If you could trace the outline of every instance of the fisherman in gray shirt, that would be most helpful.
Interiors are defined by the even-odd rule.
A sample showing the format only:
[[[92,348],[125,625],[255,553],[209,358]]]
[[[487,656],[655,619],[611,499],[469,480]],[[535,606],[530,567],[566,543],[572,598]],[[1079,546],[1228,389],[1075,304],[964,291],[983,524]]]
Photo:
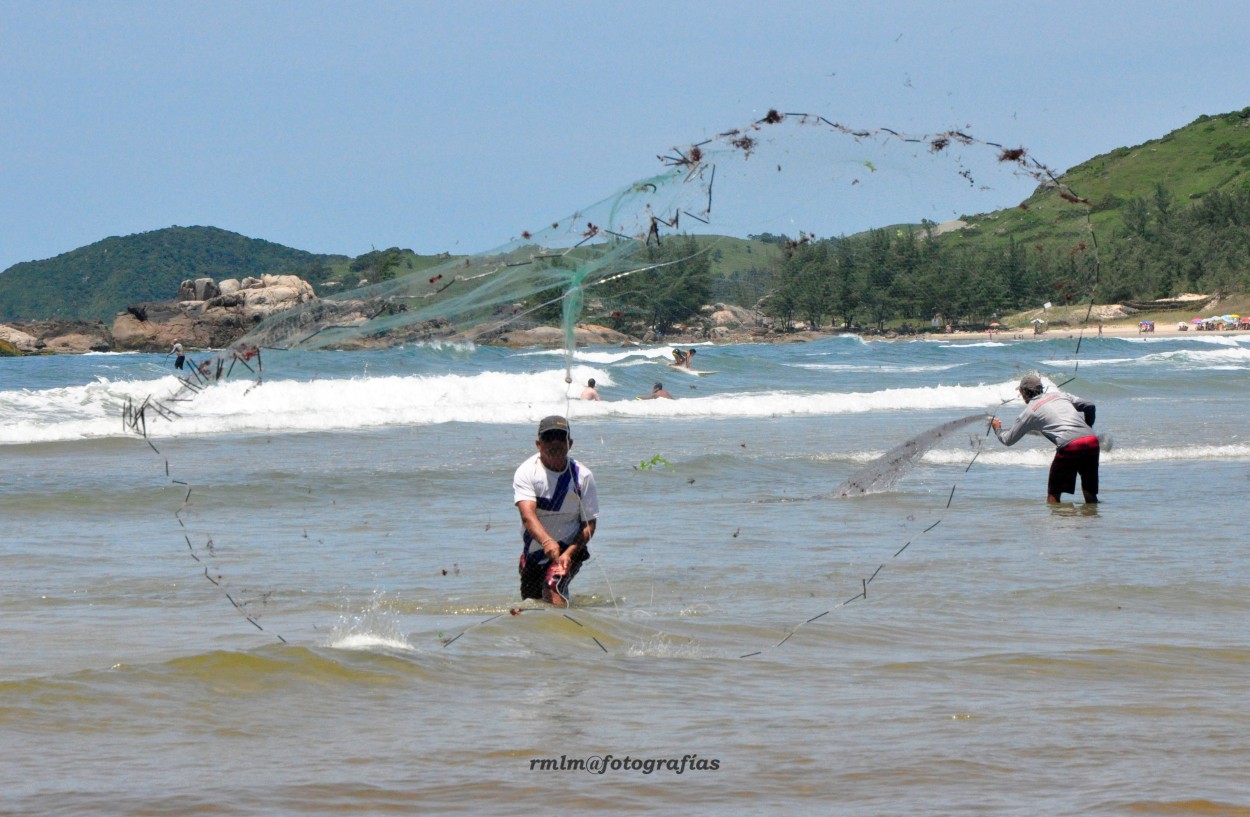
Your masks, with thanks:
[[[1063,493],[1075,493],[1076,477],[1080,476],[1083,496],[1087,504],[1097,503],[1100,444],[1092,429],[1095,418],[1095,404],[1063,392],[1054,392],[1044,395],[1044,387],[1038,374],[1030,374],[1021,379],[1018,390],[1027,405],[1013,426],[1004,433],[1000,419],[994,418],[991,423],[997,438],[1009,447],[1030,432],[1042,434],[1057,447],[1048,478],[1047,503],[1058,504]]]

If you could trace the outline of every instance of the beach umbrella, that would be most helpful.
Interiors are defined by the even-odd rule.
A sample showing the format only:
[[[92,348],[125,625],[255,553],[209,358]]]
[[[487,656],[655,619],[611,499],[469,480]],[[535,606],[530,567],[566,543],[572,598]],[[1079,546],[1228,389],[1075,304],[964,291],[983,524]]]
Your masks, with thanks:
[[[1204,322],[1204,319],[1200,318],[1195,318],[1190,321],[1190,323],[1195,324],[1200,324]]]
[[[999,327],[1000,325],[1001,324],[997,322],[993,322],[989,325],[992,327]]]
[[[1046,323],[1046,321],[1040,318],[1034,318],[1036,319],[1032,319],[1031,323],[1035,324]]]

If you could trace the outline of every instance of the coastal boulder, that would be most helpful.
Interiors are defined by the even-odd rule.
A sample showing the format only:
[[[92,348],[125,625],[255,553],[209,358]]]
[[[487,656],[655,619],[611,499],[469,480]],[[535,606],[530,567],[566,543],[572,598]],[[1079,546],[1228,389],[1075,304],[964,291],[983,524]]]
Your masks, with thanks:
[[[557,348],[564,345],[564,331],[556,327],[540,326],[524,329],[507,330],[489,342],[493,345],[500,345],[515,348],[531,346],[540,346],[550,348]],[[630,341],[629,337],[608,327],[594,324],[578,324],[574,329],[574,337],[576,346],[601,345],[617,345]]]
[[[251,316],[264,316],[317,299],[312,285],[294,275],[265,275],[260,279],[246,278],[241,292],[244,298],[244,309]]]
[[[178,291],[177,300],[182,301],[204,301],[222,294],[214,279],[207,277],[195,278],[182,281]]]
[[[38,351],[38,339],[33,335],[11,326],[0,324],[0,340],[10,345],[19,353],[32,353]]]
[[[182,282],[177,300],[132,305],[126,312],[117,315],[113,323],[113,339],[119,349],[159,352],[168,351],[175,341],[180,341],[188,348],[222,348],[230,345],[269,315],[317,299],[312,286],[295,275],[265,275],[259,278],[249,277],[240,282],[228,278],[225,290],[210,278]]]
[[[718,303],[712,306],[704,306],[705,313],[710,312],[708,318],[714,326],[721,327],[735,328],[747,326],[753,326],[758,324],[758,316],[750,310],[740,306]]]
[[[103,323],[60,320],[50,320],[23,323],[17,326],[0,326],[0,339],[4,340],[23,353],[57,352],[62,353],[83,353],[91,351],[110,351],[112,347],[112,335]]]
[[[189,350],[195,348],[223,348],[248,331],[252,325],[235,312],[221,309],[207,309],[204,302],[153,302],[145,304],[148,320],[139,322],[131,312],[119,313],[114,320],[112,328],[113,341],[116,349],[167,353],[175,341],[180,341]]]

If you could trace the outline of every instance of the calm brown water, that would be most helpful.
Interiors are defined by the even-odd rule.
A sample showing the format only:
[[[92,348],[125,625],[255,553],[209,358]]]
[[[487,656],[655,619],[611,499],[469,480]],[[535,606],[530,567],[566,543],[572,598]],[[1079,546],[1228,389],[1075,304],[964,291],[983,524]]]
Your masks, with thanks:
[[[575,422],[575,454],[596,470],[605,511],[595,557],[578,579],[572,612],[515,608],[516,520],[508,492],[511,470],[529,451],[530,423],[465,422],[292,433],[224,430],[158,441],[161,458],[131,438],[7,444],[0,486],[0,814],[37,815],[511,814],[542,811],[585,814],[1211,815],[1250,814],[1250,580],[1243,515],[1250,485],[1242,403],[1200,381],[1201,400],[1157,399],[1182,390],[1181,367],[1140,387],[1105,378],[1087,383],[1118,443],[1104,463],[1105,503],[1096,511],[1043,505],[1045,451],[990,449],[965,476],[970,436],[931,455],[890,493],[837,501],[809,499],[910,434],[967,411],[910,409],[803,416],[599,417]],[[773,347],[755,352],[765,367],[799,352]],[[837,390],[870,394],[877,372]],[[600,774],[569,767],[595,758],[608,760]],[[637,468],[658,453],[668,464]]]

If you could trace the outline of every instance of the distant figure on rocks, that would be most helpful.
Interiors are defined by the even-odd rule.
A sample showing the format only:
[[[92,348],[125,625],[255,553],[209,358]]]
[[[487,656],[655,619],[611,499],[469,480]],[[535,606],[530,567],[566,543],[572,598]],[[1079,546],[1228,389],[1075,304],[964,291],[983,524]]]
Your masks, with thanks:
[[[184,368],[185,358],[183,347],[180,340],[176,339],[171,350],[166,357],[172,354],[176,356],[174,365],[176,370],[180,370]]]
[[[593,377],[587,381],[587,385],[580,394],[580,400],[600,401],[601,398],[596,388],[596,381]]]

